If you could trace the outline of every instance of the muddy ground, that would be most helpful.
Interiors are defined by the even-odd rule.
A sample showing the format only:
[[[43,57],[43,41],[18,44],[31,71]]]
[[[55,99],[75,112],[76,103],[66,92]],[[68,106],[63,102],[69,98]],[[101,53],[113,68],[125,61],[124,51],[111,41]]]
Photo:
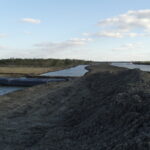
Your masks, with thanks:
[[[67,82],[61,83],[42,85],[27,89],[24,91],[20,91],[0,97],[0,149],[5,150],[149,150],[150,148],[150,74],[142,72],[138,70],[130,70],[109,66],[106,64],[99,65],[90,67],[91,72],[84,77]]]

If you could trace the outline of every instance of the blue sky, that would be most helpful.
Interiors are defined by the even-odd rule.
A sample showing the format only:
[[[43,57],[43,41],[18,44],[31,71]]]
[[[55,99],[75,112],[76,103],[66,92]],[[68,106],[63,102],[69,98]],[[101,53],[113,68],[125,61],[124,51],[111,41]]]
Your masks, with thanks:
[[[149,0],[128,0],[124,1],[118,0],[49,0],[0,0],[0,20],[1,18],[0,27],[0,58],[20,57],[21,58],[72,58],[94,60],[100,61],[125,60],[149,60],[150,52],[150,46],[149,42],[150,34],[150,4]]]

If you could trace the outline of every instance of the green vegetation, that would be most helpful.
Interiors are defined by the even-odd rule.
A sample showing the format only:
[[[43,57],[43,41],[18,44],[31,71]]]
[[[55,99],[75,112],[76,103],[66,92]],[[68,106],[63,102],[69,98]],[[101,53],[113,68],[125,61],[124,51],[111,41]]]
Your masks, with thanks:
[[[71,66],[82,64],[88,64],[91,62],[89,61],[80,60],[72,59],[3,59],[1,60],[0,61],[0,66],[12,66],[27,67],[56,67]]]

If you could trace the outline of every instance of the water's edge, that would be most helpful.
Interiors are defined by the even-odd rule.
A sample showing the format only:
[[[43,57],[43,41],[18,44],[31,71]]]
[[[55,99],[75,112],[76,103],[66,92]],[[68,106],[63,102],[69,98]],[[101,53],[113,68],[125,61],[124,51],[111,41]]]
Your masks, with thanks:
[[[80,77],[88,73],[90,71],[87,69],[88,65],[77,65],[79,66],[72,67],[70,68],[57,71],[45,73],[40,75],[43,76],[56,76],[61,77],[59,76],[69,77],[67,76],[74,77]],[[150,72],[150,65],[144,65],[129,63],[121,63],[117,62],[119,63],[110,63],[110,65],[117,67],[121,67],[131,69],[139,69],[143,71],[147,71]],[[22,87],[4,87],[0,86],[0,96],[9,93],[20,90],[25,89]]]
[[[150,65],[144,65],[129,63],[111,63],[110,65],[118,67],[121,67],[129,69],[138,69],[142,71],[150,72]]]
[[[73,77],[80,77],[86,74],[88,71],[86,68],[88,65],[80,65],[66,69],[61,70],[53,72],[51,72],[45,73],[40,75],[43,76],[59,76],[57,77],[61,76],[68,77],[68,76]],[[5,86],[0,86],[0,96],[10,93],[20,90],[22,90],[25,88],[21,87],[11,87],[13,86],[9,87],[11,86],[3,87]]]

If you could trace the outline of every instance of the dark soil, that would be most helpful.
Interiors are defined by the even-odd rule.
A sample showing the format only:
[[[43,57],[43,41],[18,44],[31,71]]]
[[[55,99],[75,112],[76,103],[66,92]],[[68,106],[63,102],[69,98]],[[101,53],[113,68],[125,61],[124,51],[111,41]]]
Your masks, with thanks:
[[[108,72],[92,74],[76,80],[69,85],[55,90],[44,96],[39,97],[36,101],[32,102],[27,105],[17,107],[17,110],[14,109],[5,115],[1,116],[0,129],[0,149],[3,150],[150,150],[150,81],[146,73],[141,72],[138,70],[127,70],[116,73],[108,73]]]

